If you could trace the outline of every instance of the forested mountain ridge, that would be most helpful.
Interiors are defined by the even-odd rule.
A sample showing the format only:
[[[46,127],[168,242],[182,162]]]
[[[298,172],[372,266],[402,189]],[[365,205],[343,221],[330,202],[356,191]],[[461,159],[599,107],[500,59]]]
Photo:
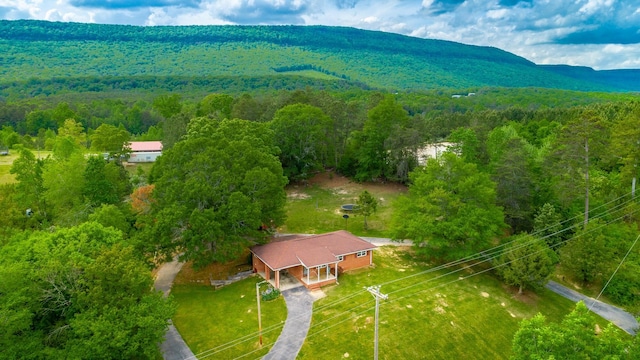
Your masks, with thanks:
[[[586,72],[581,76],[559,73],[550,68],[539,66],[523,58],[496,48],[465,45],[449,41],[422,39],[395,34],[340,27],[312,26],[171,26],[149,27],[68,23],[20,20],[0,22],[0,84],[36,78],[43,79],[90,76],[234,76],[257,77],[282,74],[290,74],[363,84],[371,87],[391,90],[482,87],[539,87],[580,90],[626,91],[639,89],[616,86],[616,81],[596,81]]]

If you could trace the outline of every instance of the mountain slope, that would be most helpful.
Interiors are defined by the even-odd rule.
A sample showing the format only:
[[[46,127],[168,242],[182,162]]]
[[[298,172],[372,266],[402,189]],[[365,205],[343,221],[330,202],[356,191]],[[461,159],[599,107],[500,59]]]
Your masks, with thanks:
[[[0,21],[0,70],[0,83],[36,78],[47,79],[62,77],[103,76],[235,76],[258,77],[290,73],[366,84],[372,87],[391,89],[465,88],[487,86],[514,87],[541,87],[583,90],[634,90],[626,88],[619,89],[610,82],[594,81],[588,77],[578,77],[536,65],[525,59],[496,48],[465,45],[447,41],[422,39],[393,34],[338,27],[309,26],[195,26],[150,27],[23,21]]]

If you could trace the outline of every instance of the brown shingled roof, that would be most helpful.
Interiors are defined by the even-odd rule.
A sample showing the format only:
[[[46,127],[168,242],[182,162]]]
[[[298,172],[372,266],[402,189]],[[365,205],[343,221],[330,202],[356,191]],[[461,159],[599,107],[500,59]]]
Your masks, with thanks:
[[[278,270],[292,267],[303,264],[307,267],[311,267],[331,263],[337,262],[337,256],[346,255],[377,248],[376,246],[344,230],[324,234],[300,237],[288,240],[274,241],[268,244],[251,247],[252,252],[273,270]]]

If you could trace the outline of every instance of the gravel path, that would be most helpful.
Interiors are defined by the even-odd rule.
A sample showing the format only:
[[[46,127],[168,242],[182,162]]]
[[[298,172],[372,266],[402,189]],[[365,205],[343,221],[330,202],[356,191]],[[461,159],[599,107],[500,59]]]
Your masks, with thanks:
[[[607,304],[586,296],[553,281],[549,281],[546,286],[550,290],[566,298],[576,302],[583,301],[588,308],[595,313],[608,320],[623,330],[632,335],[635,335],[639,325],[635,317],[627,312],[615,306]]]

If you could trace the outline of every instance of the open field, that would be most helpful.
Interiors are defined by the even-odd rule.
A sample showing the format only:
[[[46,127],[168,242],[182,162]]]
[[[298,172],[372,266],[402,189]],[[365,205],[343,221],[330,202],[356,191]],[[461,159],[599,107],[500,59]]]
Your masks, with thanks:
[[[323,172],[310,180],[305,184],[292,184],[287,187],[287,217],[286,224],[277,230],[282,233],[321,233],[338,230],[345,229],[359,236],[385,237],[392,212],[391,204],[398,196],[406,191],[406,186],[391,183],[387,184],[356,183],[346,178],[331,172]],[[366,189],[378,200],[378,212],[368,218],[369,230],[364,230],[364,217],[357,213],[345,212],[340,209],[341,205],[355,203],[360,193]],[[342,216],[347,213],[349,217],[346,221]]]

